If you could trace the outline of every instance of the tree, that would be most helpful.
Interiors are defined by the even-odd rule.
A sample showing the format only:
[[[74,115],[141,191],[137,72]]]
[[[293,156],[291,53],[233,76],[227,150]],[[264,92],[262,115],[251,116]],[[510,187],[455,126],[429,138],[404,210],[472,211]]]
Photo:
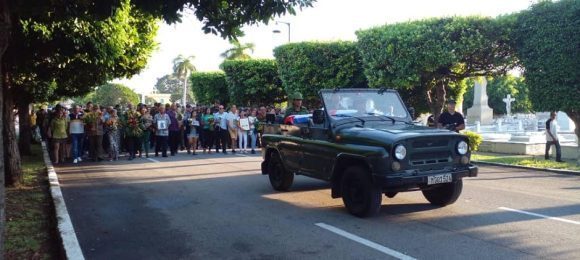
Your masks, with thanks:
[[[180,91],[183,85],[182,81],[177,77],[173,74],[169,74],[157,79],[157,81],[155,85],[156,90],[160,93],[172,93],[170,94],[176,93]]]
[[[223,104],[227,104],[229,100],[228,90],[226,82],[226,77],[224,72],[220,71],[216,72],[195,72],[191,74],[190,79],[192,87],[192,91],[198,103],[205,104],[213,104],[213,102],[217,100]]]
[[[240,33],[240,26],[246,24],[267,23],[274,15],[282,15],[286,13],[295,14],[295,7],[307,7],[312,5],[313,0],[282,0],[262,1],[246,0],[217,4],[213,1],[175,0],[169,1],[163,0],[152,0],[148,1],[135,1],[130,3],[144,14],[156,17],[163,17],[164,21],[173,22],[180,21],[181,12],[185,8],[192,8],[199,20],[203,22],[203,30],[207,33],[219,34],[223,37],[234,38]],[[0,61],[4,61],[4,56],[9,46],[18,46],[23,44],[22,40],[14,36],[13,30],[17,29],[20,22],[32,19],[37,22],[48,21],[54,22],[65,21],[73,21],[78,29],[83,27],[76,18],[83,17],[101,21],[107,19],[112,15],[114,10],[122,4],[123,0],[75,1],[0,0]],[[4,213],[4,178],[0,178],[0,255],[3,255],[5,214]],[[76,70],[69,71],[64,66],[65,62],[54,62],[56,68],[61,68],[59,75],[63,77],[67,75],[90,80],[90,73],[99,71],[84,68],[85,74],[79,76]],[[5,83],[6,79],[4,67],[0,65],[0,101],[5,105],[7,100],[4,92],[8,88]],[[69,51],[77,49],[77,44],[91,42],[78,37],[74,43],[60,46],[59,51]],[[4,175],[6,159],[4,140],[0,140],[0,154],[4,159],[4,164],[0,163],[0,175]],[[93,58],[92,53],[88,52],[78,56],[81,60],[88,61]],[[2,122],[11,123],[3,117],[0,121],[0,127],[4,136],[6,127]],[[82,87],[86,85],[72,84],[62,77],[58,77],[62,79],[58,84],[68,82],[71,86]],[[136,45],[131,48],[126,48],[126,51],[140,51],[142,46]],[[69,91],[63,91],[64,94],[79,95],[74,87]],[[5,115],[5,107],[13,108],[8,106],[0,106],[0,115]],[[97,35],[103,31],[93,30],[93,35]],[[95,42],[99,43],[108,37],[102,37]],[[103,81],[94,79],[96,84],[88,84],[93,86]],[[44,48],[39,48],[34,51],[42,51]],[[8,131],[14,131],[9,127]],[[70,58],[63,55],[65,59]]]
[[[465,85],[461,82],[468,77],[502,74],[516,65],[509,42],[509,30],[502,22],[490,18],[476,17],[453,17],[451,18],[437,18],[386,25],[365,30],[357,31],[359,49],[362,57],[365,74],[369,81],[369,85],[373,87],[388,87],[408,91],[422,92],[432,113],[437,120],[449,95],[457,98],[463,95]]]
[[[187,79],[188,73],[195,71],[196,71],[196,69],[192,62],[195,57],[195,56],[184,57],[183,55],[180,55],[173,60],[174,67],[173,65],[174,74],[183,81],[183,90],[181,95],[182,99],[182,102],[185,106],[186,102],[186,97],[183,96],[190,91],[187,91]],[[172,93],[175,94],[177,93]],[[189,95],[188,93],[187,96]]]
[[[562,0],[557,2],[542,1],[521,12],[510,18],[514,22],[513,41],[516,53],[524,68],[525,81],[529,88],[530,97],[535,111],[564,111],[574,122],[576,126],[575,134],[580,139],[580,104],[579,100],[580,90],[580,1],[572,0]],[[580,154],[579,152],[578,164],[580,165]],[[580,141],[578,148],[580,153]]]
[[[28,115],[28,107],[31,102],[46,101],[85,94],[95,86],[113,78],[133,75],[145,67],[146,61],[154,48],[154,38],[157,29],[156,22],[151,16],[143,14],[132,8],[129,2],[124,0],[108,19],[95,20],[87,16],[82,16],[54,21],[33,17],[18,24],[12,32],[12,36],[19,39],[20,45],[10,45],[2,60],[4,84],[4,109],[3,120],[8,124],[2,129],[5,146],[6,181],[8,185],[17,185],[22,179],[20,163],[20,147],[25,154],[30,145],[30,131]],[[21,125],[22,134],[17,146],[12,109],[16,107],[23,112],[19,113]]]
[[[532,112],[532,104],[529,98],[529,93],[528,88],[523,77],[518,77],[507,75],[508,76],[494,77],[487,77],[487,85],[488,105],[494,110],[494,114],[500,114],[502,115],[507,113],[503,100],[509,93],[515,100],[512,106],[512,113],[527,113]],[[463,101],[463,108],[465,109],[473,106],[473,102],[475,81],[472,78],[467,81],[467,89]]]
[[[344,41],[336,42],[314,42],[292,43],[280,46],[274,49],[274,55],[278,64],[278,72],[284,86],[286,93],[301,92],[304,96],[306,104],[314,104],[318,97],[318,91],[321,89],[331,89],[343,87],[367,87],[367,84],[360,61],[360,56],[355,43]]]
[[[245,60],[252,59],[250,55],[246,54],[246,50],[250,50],[253,54],[255,45],[252,43],[241,44],[237,39],[231,39],[229,43],[233,45],[233,47],[227,50],[223,53],[220,56],[226,60]]]
[[[278,68],[275,60],[265,59],[257,59],[255,60],[226,60],[221,66],[225,73],[228,90],[231,102],[244,106],[257,105],[270,105],[284,101],[286,96],[277,72]]]
[[[137,105],[140,99],[138,94],[128,87],[121,84],[108,83],[97,87],[94,93],[94,98],[92,101],[93,103],[104,106],[111,106],[120,105],[125,107],[129,104]]]

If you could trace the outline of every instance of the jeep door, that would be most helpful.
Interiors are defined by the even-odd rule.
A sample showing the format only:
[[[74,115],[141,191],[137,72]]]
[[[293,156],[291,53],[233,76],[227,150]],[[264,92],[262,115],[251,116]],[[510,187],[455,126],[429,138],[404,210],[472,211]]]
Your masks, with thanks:
[[[324,180],[330,180],[332,166],[336,157],[337,151],[336,145],[333,143],[327,126],[315,126],[317,125],[309,127],[308,133],[303,135],[302,147],[304,159],[304,163],[302,167],[302,174]]]
[[[300,128],[296,126],[286,125],[280,125],[282,135],[279,141],[278,147],[283,163],[288,171],[293,172],[300,172],[300,167],[303,163],[303,158],[302,145],[303,139],[300,133]]]

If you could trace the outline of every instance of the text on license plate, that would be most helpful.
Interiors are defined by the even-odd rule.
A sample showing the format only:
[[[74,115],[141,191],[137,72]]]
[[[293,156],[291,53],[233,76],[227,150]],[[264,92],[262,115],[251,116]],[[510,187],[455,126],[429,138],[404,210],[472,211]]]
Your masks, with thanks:
[[[444,183],[448,183],[452,182],[452,174],[448,173],[450,174],[444,174],[438,175],[428,176],[428,183],[426,184],[430,185]]]

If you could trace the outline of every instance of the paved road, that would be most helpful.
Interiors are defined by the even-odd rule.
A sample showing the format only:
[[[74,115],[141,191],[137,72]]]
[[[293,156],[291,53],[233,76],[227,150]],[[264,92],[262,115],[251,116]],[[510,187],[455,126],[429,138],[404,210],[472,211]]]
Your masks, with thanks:
[[[399,194],[393,199],[384,198],[380,214],[375,218],[361,219],[348,215],[340,199],[331,199],[328,184],[300,176],[296,177],[292,192],[280,193],[272,190],[266,177],[259,174],[260,156],[222,155],[199,155],[195,157],[180,154],[175,157],[101,163],[84,163],[77,166],[67,165],[57,168],[63,191],[84,255],[88,259],[390,259],[407,257],[421,259],[580,259],[580,177],[499,167],[480,167],[480,177],[466,180],[463,193],[456,204],[443,208],[433,207],[417,192]]]

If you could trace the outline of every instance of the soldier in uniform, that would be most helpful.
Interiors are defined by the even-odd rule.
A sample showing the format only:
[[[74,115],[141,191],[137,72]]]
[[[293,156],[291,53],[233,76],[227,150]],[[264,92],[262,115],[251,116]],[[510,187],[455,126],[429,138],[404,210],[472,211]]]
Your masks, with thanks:
[[[309,114],[309,112],[306,107],[303,107],[302,104],[303,97],[301,93],[297,92],[293,94],[292,93],[289,97],[289,101],[292,103],[288,107],[285,112],[284,118],[285,120],[288,116],[295,115],[300,115]]]

